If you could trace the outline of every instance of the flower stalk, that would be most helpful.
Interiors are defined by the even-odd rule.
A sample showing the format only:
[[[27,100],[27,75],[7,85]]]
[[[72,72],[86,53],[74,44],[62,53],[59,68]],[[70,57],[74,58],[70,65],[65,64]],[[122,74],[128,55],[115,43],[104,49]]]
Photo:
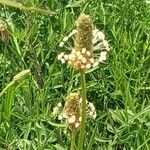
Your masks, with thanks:
[[[71,135],[72,133],[71,141],[70,150],[74,150],[75,146],[75,141],[76,135],[76,131],[74,132],[73,130],[72,132]]]
[[[103,32],[96,29],[93,25],[91,17],[89,15],[81,14],[77,20],[76,23],[76,29],[72,31],[69,35],[63,38],[61,43],[59,45],[61,48],[70,37],[74,35],[75,36],[74,45],[71,49],[71,53],[70,54],[66,54],[62,51],[58,56],[58,60],[60,60],[62,64],[67,63],[72,66],[77,70],[80,72],[81,82],[81,104],[80,111],[78,111],[77,115],[74,113],[70,115],[68,120],[69,127],[72,131],[72,133],[75,128],[76,132],[79,127],[80,131],[78,143],[78,150],[82,150],[84,146],[83,142],[84,142],[85,131],[86,125],[86,119],[88,106],[90,111],[89,115],[94,117],[95,119],[96,115],[95,109],[92,103],[87,104],[89,103],[88,102],[86,98],[86,88],[85,71],[89,69],[97,67],[99,64],[106,60],[107,54],[109,50],[108,40],[105,40],[105,36]],[[77,110],[75,109],[79,107],[69,107],[73,110]],[[67,115],[70,111],[70,109],[65,109],[68,110]],[[74,103],[78,103],[78,101],[73,101]],[[71,148],[75,146],[72,146],[73,142],[72,140]],[[81,112],[81,115],[78,114]],[[75,96],[74,94],[71,96]],[[78,99],[78,95],[77,98],[75,99]]]
[[[82,119],[81,123],[80,132],[78,144],[78,150],[82,150],[84,137],[85,133],[86,121],[86,86],[85,75],[85,71],[83,70],[80,72],[81,76],[81,87],[82,101]]]

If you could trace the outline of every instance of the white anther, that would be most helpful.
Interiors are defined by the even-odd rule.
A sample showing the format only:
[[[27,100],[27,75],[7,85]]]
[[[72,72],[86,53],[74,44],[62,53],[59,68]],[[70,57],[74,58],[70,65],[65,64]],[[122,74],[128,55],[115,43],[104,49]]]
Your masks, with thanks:
[[[82,63],[86,63],[87,61],[85,57],[82,58]]]
[[[69,56],[69,60],[71,60],[75,59],[76,55],[75,57],[75,54],[71,53]]]
[[[72,63],[72,61],[68,61],[68,64],[71,65]]]
[[[100,54],[100,56],[106,56],[107,55],[107,51],[102,51]]]
[[[58,60],[60,60],[64,55],[64,53],[62,51],[58,56]]]
[[[82,121],[82,117],[79,117],[79,121],[81,122]]]
[[[63,118],[63,116],[62,115],[58,115],[58,120],[62,120]]]
[[[100,40],[104,40],[105,38],[105,36],[103,32],[102,31],[98,31],[100,32],[97,32],[97,36],[99,39]]]
[[[73,48],[71,53],[76,54],[76,50]]]
[[[75,124],[75,128],[78,128],[80,124],[78,122]]]
[[[91,116],[93,116],[93,111],[90,111],[89,114]]]
[[[100,56],[98,60],[100,62],[102,62],[106,60],[106,56]]]
[[[62,104],[60,103],[57,104],[58,107],[62,107]]]
[[[75,114],[74,116],[73,114],[72,116],[68,118],[68,123],[74,123],[76,118]]]
[[[88,106],[94,111],[95,109],[94,105],[92,105],[94,104],[89,102]]]
[[[63,38],[63,40],[65,43],[68,39],[68,36],[67,36]]]
[[[59,47],[63,47],[64,43],[65,42],[60,42],[59,45]]]
[[[73,34],[77,33],[77,30],[75,28],[72,32]]]
[[[82,98],[80,98],[79,100],[80,104],[82,102]]]
[[[108,41],[104,40],[103,43],[103,45],[108,52],[109,50],[109,46]]]
[[[76,53],[77,56],[80,56],[81,54],[80,50],[79,52],[78,50]]]
[[[96,111],[93,116],[94,120],[96,117]]]
[[[76,31],[75,29],[67,36],[70,37],[76,33],[77,33],[77,29]]]
[[[91,55],[90,51],[86,51],[86,53],[89,57]]]
[[[60,60],[63,65],[65,63],[65,59],[63,58],[60,59]]]
[[[90,62],[93,63],[94,63],[94,58],[90,58]]]
[[[67,60],[68,60],[69,56],[68,55],[64,55],[64,59]]]
[[[93,36],[95,36],[95,35],[99,30],[95,28],[93,31]]]
[[[88,69],[91,68],[91,64],[86,64],[86,68]]]
[[[94,30],[96,31],[93,30],[93,40],[92,39],[93,44],[97,43],[99,41],[103,41],[105,38],[105,36],[103,32],[98,30]]]
[[[66,118],[67,118],[67,114],[65,113],[63,113],[63,117]]]
[[[86,53],[86,48],[82,48],[81,52],[84,54]]]
[[[54,107],[53,110],[52,114],[53,113],[55,115],[57,115],[59,111],[59,108],[58,107]]]
[[[83,59],[83,55],[80,55],[78,58],[78,60],[82,60]]]
[[[85,65],[82,64],[81,67],[81,69],[85,69]]]

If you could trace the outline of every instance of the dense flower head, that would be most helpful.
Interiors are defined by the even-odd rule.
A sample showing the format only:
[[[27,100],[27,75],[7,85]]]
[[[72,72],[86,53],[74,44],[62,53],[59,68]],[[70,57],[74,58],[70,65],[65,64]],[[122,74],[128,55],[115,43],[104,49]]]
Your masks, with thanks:
[[[56,107],[53,108],[53,113],[52,113],[54,116],[58,116],[58,119],[61,120],[65,120],[69,128],[73,131],[77,131],[79,129],[81,122],[82,118],[81,115],[82,111],[81,107],[82,103],[82,99],[80,94],[76,92],[72,92],[66,97],[65,102],[64,108],[61,103],[58,103]],[[88,118],[92,118],[95,119],[96,117],[96,111],[94,106],[93,103],[86,101],[87,103],[86,113]]]
[[[82,70],[92,68],[90,67],[95,67],[99,65],[99,63],[104,62],[102,61],[106,60],[107,52],[109,51],[109,47],[108,43],[105,39],[105,36],[103,32],[93,28],[93,26],[91,18],[89,15],[81,14],[77,20],[76,23],[76,29],[71,32],[68,36],[64,37],[62,41],[59,45],[61,47],[63,47],[64,43],[73,35],[75,35],[75,37],[74,46],[70,49],[72,49],[70,54],[66,54],[63,52],[58,55],[58,61],[59,59],[62,63],[66,63],[67,62],[71,65],[78,70]],[[96,54],[93,52],[98,50],[102,50],[98,53],[98,59]]]
[[[9,40],[9,33],[7,29],[7,25],[6,22],[2,21],[0,21],[0,37],[2,41],[6,44]]]

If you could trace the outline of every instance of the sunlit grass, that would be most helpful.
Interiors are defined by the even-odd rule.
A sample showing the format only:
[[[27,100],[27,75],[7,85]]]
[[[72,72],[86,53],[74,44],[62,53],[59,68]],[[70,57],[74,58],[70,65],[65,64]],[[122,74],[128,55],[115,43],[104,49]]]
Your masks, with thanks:
[[[26,150],[37,149],[41,150],[45,149],[50,150],[66,150],[70,145],[70,132],[65,125],[58,120],[53,118],[51,114],[58,102],[64,103],[64,98],[71,90],[76,91],[80,89],[80,77],[78,73],[71,68],[66,68],[57,61],[57,56],[62,50],[58,46],[63,37],[67,35],[74,27],[74,23],[81,12],[84,12],[92,17],[93,21],[97,28],[105,32],[111,46],[108,60],[94,71],[86,73],[86,79],[87,99],[96,105],[97,117],[95,120],[88,120],[86,127],[86,133],[84,143],[88,150],[97,150],[136,149],[141,149],[148,150],[150,146],[150,121],[149,117],[150,113],[150,69],[149,65],[150,59],[150,24],[149,20],[150,16],[149,9],[149,5],[139,0],[135,1],[133,0],[129,1],[125,0],[108,2],[93,0],[88,1],[84,0],[78,2],[58,1],[37,1],[22,0],[18,1],[24,6],[36,7],[57,12],[57,14],[53,16],[46,15],[42,13],[32,13],[7,6],[0,5],[1,20],[6,22],[9,35],[9,41],[4,43],[0,40],[0,91],[2,91],[12,80],[15,75],[22,70],[31,69],[31,75],[16,86],[5,91],[0,99],[0,149],[15,149]],[[8,102],[13,99],[11,110],[11,117],[9,123],[5,114],[10,107],[7,107]]]

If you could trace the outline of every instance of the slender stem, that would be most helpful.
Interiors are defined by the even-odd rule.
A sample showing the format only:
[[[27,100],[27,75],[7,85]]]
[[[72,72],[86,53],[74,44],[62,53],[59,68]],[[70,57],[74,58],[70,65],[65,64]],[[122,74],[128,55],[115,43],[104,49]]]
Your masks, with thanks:
[[[75,144],[75,142],[76,132],[72,131],[71,143],[70,150],[74,150]]]
[[[82,150],[84,138],[86,123],[86,90],[85,75],[85,71],[84,70],[80,72],[81,74],[81,90],[82,94],[81,92],[82,96],[82,119],[81,124],[79,137],[78,146],[78,150]]]

